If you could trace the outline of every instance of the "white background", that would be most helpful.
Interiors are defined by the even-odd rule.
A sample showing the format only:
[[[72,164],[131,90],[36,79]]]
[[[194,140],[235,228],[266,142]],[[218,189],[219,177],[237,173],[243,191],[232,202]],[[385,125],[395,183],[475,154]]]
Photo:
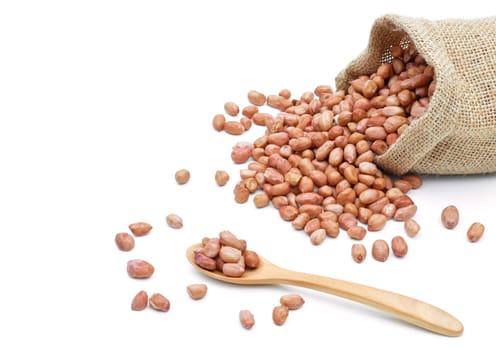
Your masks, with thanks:
[[[236,141],[252,141],[264,132],[259,126],[238,137],[215,132],[211,126],[212,115],[223,112],[223,103],[230,100],[245,106],[247,90],[256,89],[270,95],[288,87],[296,97],[320,84],[334,84],[335,75],[365,48],[373,20],[387,12],[433,19],[472,18],[493,15],[488,1],[452,2],[448,5],[431,1],[400,2],[370,1],[248,1],[0,1],[0,276],[0,349],[57,348],[154,349],[196,347],[207,349],[301,348],[369,348],[394,349],[443,348],[458,349],[495,347],[492,317],[496,311],[494,279],[494,218],[495,176],[424,177],[424,187],[410,194],[419,207],[416,218],[423,228],[416,238],[407,240],[411,251],[403,260],[392,256],[383,264],[369,257],[359,266],[350,257],[351,240],[344,233],[315,247],[305,234],[294,230],[271,208],[256,210],[251,201],[242,205],[233,202],[232,190],[242,166],[233,165],[229,152]],[[241,287],[224,284],[205,278],[190,266],[185,257],[186,247],[226,229],[247,240],[250,247],[281,267],[345,279],[405,294],[439,306],[459,318],[465,325],[464,335],[454,338],[440,336],[406,324],[373,309],[329,295],[290,286]],[[141,289],[166,295],[172,303],[168,313],[130,311],[131,298]],[[136,239],[136,248],[127,254],[116,249],[113,238],[117,232],[128,231],[127,224],[143,220],[155,226],[148,236]],[[300,293],[306,300],[304,307],[291,313],[283,327],[272,324],[271,311],[285,293]],[[125,263],[132,258],[143,258],[155,264],[156,272],[150,280],[139,281],[128,278]],[[442,227],[439,219],[442,208],[454,203],[462,213],[458,227],[450,232]],[[390,222],[382,232],[368,234],[364,242],[369,248],[373,239],[405,235],[401,223]],[[468,243],[465,230],[475,220],[484,223],[487,231],[477,244]],[[185,287],[192,283],[206,283],[210,291],[202,301],[190,300]],[[238,311],[249,308],[256,317],[255,327],[248,331],[239,326]],[[185,220],[181,231],[166,226],[165,215],[175,212]],[[173,177],[179,168],[188,168],[192,173],[190,183],[179,187]],[[213,181],[217,169],[228,170],[232,180],[221,189]]]

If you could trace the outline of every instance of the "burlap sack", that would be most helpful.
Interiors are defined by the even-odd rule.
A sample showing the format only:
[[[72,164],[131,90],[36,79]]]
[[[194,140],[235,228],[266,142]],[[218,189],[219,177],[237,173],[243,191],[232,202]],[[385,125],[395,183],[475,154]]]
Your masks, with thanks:
[[[375,72],[379,64],[392,59],[387,53],[392,45],[405,45],[413,44],[429,65],[434,67],[437,81],[436,89],[426,113],[411,124],[392,147],[384,154],[377,157],[377,163],[388,172],[399,175],[409,172],[424,174],[476,174],[496,172],[496,17],[473,20],[446,20],[436,21],[392,15],[386,15],[377,19],[372,27],[367,48],[336,77],[336,86],[340,89],[347,89],[348,82],[363,74]]]

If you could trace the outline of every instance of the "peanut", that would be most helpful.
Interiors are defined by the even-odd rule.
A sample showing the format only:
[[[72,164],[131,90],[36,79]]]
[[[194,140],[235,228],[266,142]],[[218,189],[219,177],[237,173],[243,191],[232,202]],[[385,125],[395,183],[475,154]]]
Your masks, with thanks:
[[[159,293],[154,293],[149,299],[149,305],[154,309],[158,311],[164,312],[168,312],[170,308],[170,302],[166,297]]]
[[[132,250],[135,246],[135,241],[132,235],[128,234],[130,233],[122,232],[124,233],[120,233],[116,234],[115,238],[115,242],[118,248],[122,251],[128,251]]]
[[[289,310],[294,310],[298,309],[304,305],[305,301],[301,295],[297,294],[288,294],[280,297],[280,303],[281,305],[285,305]]]
[[[285,305],[278,305],[273,308],[272,316],[274,324],[279,325],[279,326],[284,324],[288,316],[289,312],[289,308]]]
[[[400,236],[396,236],[392,239],[391,243],[391,247],[394,255],[398,257],[402,257],[406,255],[408,251],[408,246],[405,240]]]
[[[311,243],[315,245],[320,245],[324,240],[326,236],[327,235],[325,229],[324,231],[323,227],[312,232],[310,236]]]
[[[207,270],[211,270],[212,271],[216,269],[217,265],[216,266],[216,261],[212,258],[200,252],[196,252],[194,256],[195,260],[195,263],[199,266]]]
[[[412,237],[416,236],[420,229],[420,225],[413,219],[409,219],[405,221],[404,222],[404,227],[405,231],[408,235],[408,236]]]
[[[356,243],[352,245],[352,249],[351,254],[354,261],[358,263],[362,263],[366,256],[366,249],[364,245],[359,243]]]
[[[245,250],[243,257],[244,255],[245,266],[249,268],[254,269],[258,267],[260,263],[260,259],[258,255],[255,251],[247,250]]]
[[[151,277],[154,272],[154,268],[153,265],[148,262],[144,260],[138,259],[134,259],[127,262],[127,271],[129,276],[133,278],[141,279],[145,279]]]
[[[220,244],[227,246],[233,247],[242,250],[243,243],[232,233],[230,231],[224,230],[219,233]]]
[[[181,217],[179,215],[172,213],[173,214],[168,214],[166,217],[166,223],[167,223],[169,227],[176,229],[182,228],[183,226],[183,221]]]
[[[253,105],[260,106],[264,105],[266,101],[266,96],[262,93],[259,92],[255,90],[252,90],[248,92],[248,98],[249,102],[253,104]]]
[[[378,239],[374,241],[372,248],[372,255],[374,259],[381,262],[385,262],[387,259],[389,255],[389,247],[386,241],[385,241],[381,239]]]
[[[190,297],[195,300],[198,300],[203,298],[206,294],[208,289],[206,284],[192,284],[187,286],[187,292]]]
[[[137,222],[129,225],[129,228],[132,233],[136,236],[143,236],[147,234],[151,231],[152,227],[150,224],[143,222]]]
[[[229,174],[225,171],[221,170],[217,170],[215,174],[215,180],[218,186],[222,186],[226,185],[229,180]]]
[[[231,159],[232,159],[234,163],[238,164],[245,163],[252,155],[252,154],[254,147],[252,143],[246,142],[238,142],[233,148],[231,152]]]
[[[370,231],[378,231],[382,229],[386,224],[387,220],[387,218],[384,214],[376,213],[372,213],[368,219],[367,224],[367,229]]]
[[[217,114],[213,117],[212,124],[212,125],[215,130],[220,132],[221,131],[224,129],[225,120],[225,116],[222,114]]]
[[[256,208],[261,208],[266,206],[269,205],[270,201],[269,196],[264,192],[262,192],[257,194],[253,197],[253,201]]]
[[[237,104],[233,102],[226,102],[224,105],[224,109],[227,114],[231,116],[236,116],[238,115],[240,110]]]
[[[354,239],[355,240],[361,240],[365,237],[366,233],[366,229],[364,227],[360,226],[353,226],[348,229],[347,232],[350,238]]]
[[[143,291],[138,292],[133,299],[131,305],[131,309],[135,311],[140,311],[145,309],[148,304],[148,295],[145,291],[141,290]]]
[[[398,221],[405,221],[412,218],[415,214],[417,210],[417,206],[413,204],[405,207],[397,208],[396,212],[394,214],[394,219]]]
[[[188,182],[190,178],[190,174],[189,170],[185,169],[181,169],[175,172],[175,179],[178,184],[184,184]]]
[[[251,329],[254,326],[255,322],[254,315],[248,310],[241,310],[239,313],[239,319],[242,326],[243,327],[247,329]]]
[[[240,250],[232,247],[226,246],[224,246],[220,249],[219,254],[220,258],[226,263],[237,263],[241,257],[242,254]]]
[[[224,263],[222,269],[223,274],[229,277],[240,277],[244,274],[245,270],[245,268],[241,265],[237,263]]]
[[[485,229],[484,225],[478,222],[474,222],[476,223],[471,224],[467,232],[467,237],[470,242],[476,242],[481,238],[483,234]]]
[[[450,206],[445,207],[442,212],[441,215],[441,219],[442,223],[446,228],[451,229],[452,229],[457,226],[457,225],[459,221],[459,213],[457,208],[453,205],[448,205]]]
[[[237,121],[226,121],[223,126],[223,130],[228,133],[234,135],[242,135],[245,130],[244,126],[239,122]]]

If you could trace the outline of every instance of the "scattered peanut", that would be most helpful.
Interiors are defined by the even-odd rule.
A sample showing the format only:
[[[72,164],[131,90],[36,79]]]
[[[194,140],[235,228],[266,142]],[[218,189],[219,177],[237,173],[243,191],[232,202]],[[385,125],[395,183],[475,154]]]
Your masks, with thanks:
[[[132,300],[131,309],[135,311],[140,311],[145,309],[148,304],[148,295],[145,291],[141,290],[143,291],[138,292]]]
[[[138,259],[134,259],[127,262],[127,270],[128,274],[130,277],[139,279],[143,279],[151,277],[154,272],[154,268],[153,265],[148,262],[144,260]]]
[[[372,256],[373,256],[375,260],[382,262],[386,261],[389,256],[389,247],[386,241],[381,239],[378,239],[374,241],[372,248]]]
[[[181,169],[175,172],[175,179],[178,184],[184,184],[188,182],[190,178],[190,174],[189,170],[185,169]]]
[[[239,122],[237,121],[226,121],[223,126],[223,130],[228,133],[234,135],[242,135],[245,130],[244,126]]]
[[[166,297],[159,293],[154,293],[149,299],[149,305],[154,309],[158,311],[164,312],[168,312],[170,308],[170,302]]]
[[[391,247],[394,255],[398,257],[402,257],[406,255],[408,251],[408,246],[405,240],[400,236],[396,236],[392,239],[391,243]]]
[[[136,236],[143,236],[147,234],[151,231],[152,227],[150,224],[143,222],[137,222],[129,225],[129,228],[132,233]]]
[[[405,232],[409,235],[407,236],[413,237],[417,235],[417,234],[420,230],[420,225],[413,219],[409,219],[405,221],[404,222],[404,226]]]
[[[227,114],[231,116],[236,116],[238,115],[240,110],[237,104],[233,102],[226,102],[224,105],[224,109]]]
[[[120,233],[117,233],[115,237],[115,242],[118,248],[122,251],[128,251],[132,250],[135,246],[135,241],[133,236],[128,233],[124,232]]]
[[[366,257],[366,249],[364,245],[360,243],[354,243],[352,246],[352,250],[351,254],[354,261],[358,263],[362,263]]]
[[[285,305],[278,305],[273,308],[272,316],[273,320],[273,321],[276,325],[280,325],[284,324],[288,316],[289,312],[289,308]]]
[[[252,90],[248,92],[248,99],[251,104],[258,106],[262,106],[266,101],[266,97],[264,94],[254,90]]]
[[[476,242],[481,238],[483,234],[485,229],[484,225],[478,222],[474,222],[469,228],[467,232],[467,237],[470,242]]]
[[[178,215],[173,213],[166,215],[166,222],[170,228],[179,229],[183,227],[183,222],[182,218]]]
[[[450,205],[443,209],[443,210],[441,214],[441,219],[442,223],[446,228],[451,229],[452,229],[457,226],[457,225],[459,221],[459,213],[457,208],[453,205]]]
[[[281,296],[280,300],[280,304],[286,306],[290,310],[295,310],[300,308],[305,302],[305,301],[301,295],[297,294],[289,294]]]
[[[224,129],[225,120],[225,116],[222,114],[217,114],[213,117],[212,124],[212,125],[215,130],[220,132],[221,131]]]
[[[251,329],[254,325],[255,324],[255,320],[253,314],[248,310],[241,310],[239,313],[239,319],[242,326],[247,329]]]
[[[225,171],[221,170],[217,170],[215,174],[215,180],[218,186],[222,186],[226,185],[229,180],[229,174]]]
[[[195,300],[198,300],[203,298],[206,294],[208,289],[206,284],[192,284],[187,286],[187,292],[190,297]]]

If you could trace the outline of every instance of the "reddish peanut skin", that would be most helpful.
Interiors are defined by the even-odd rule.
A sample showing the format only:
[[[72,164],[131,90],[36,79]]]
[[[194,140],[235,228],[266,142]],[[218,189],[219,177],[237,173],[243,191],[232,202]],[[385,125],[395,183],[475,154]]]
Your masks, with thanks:
[[[413,237],[417,235],[417,234],[420,230],[420,225],[413,219],[409,219],[404,222],[404,224],[405,232],[411,237]]]
[[[208,289],[206,284],[193,284],[187,286],[187,292],[190,297],[194,300],[198,300],[203,298],[206,294]]]
[[[143,222],[137,222],[129,225],[129,228],[132,233],[136,236],[143,236],[147,234],[151,231],[152,227],[150,224]]]
[[[239,313],[239,319],[242,326],[246,329],[250,329],[254,326],[255,322],[255,320],[253,314],[248,310],[241,310]]]
[[[217,170],[215,174],[215,180],[218,186],[222,186],[226,185],[229,180],[229,174],[225,171],[221,170]]]
[[[364,245],[359,243],[356,243],[352,245],[352,257],[354,261],[358,263],[362,263],[366,257],[366,249]]]
[[[234,135],[241,135],[245,130],[244,126],[239,122],[237,121],[226,121],[223,126],[223,130],[228,133]]]
[[[389,247],[386,241],[385,241],[381,239],[377,239],[379,240],[374,241],[372,248],[372,255],[374,259],[380,262],[385,262],[389,256]]]
[[[450,205],[443,209],[441,216],[441,220],[444,226],[449,229],[452,229],[457,226],[457,225],[459,221],[459,214],[457,209],[454,205]]]
[[[121,233],[116,234],[115,239],[116,244],[118,248],[122,251],[128,251],[132,250],[135,246],[135,241],[132,235],[129,234],[125,232]]]
[[[396,236],[392,239],[391,244],[391,246],[393,253],[396,257],[404,257],[408,252],[408,246],[405,240],[400,236]]]
[[[135,311],[140,311],[145,309],[148,304],[148,295],[145,291],[141,290],[143,291],[138,292],[132,300],[131,309]]]
[[[297,294],[288,294],[280,297],[280,301],[281,305],[283,305],[287,306],[289,310],[294,310],[298,309],[304,305],[305,301],[301,295]]]
[[[225,116],[221,114],[218,114],[214,116],[212,121],[212,125],[215,130],[219,132],[223,130],[225,122]]]
[[[164,312],[168,312],[170,308],[170,302],[166,297],[159,293],[154,293],[149,299],[149,305],[154,309],[158,311]]]
[[[170,214],[166,216],[166,221],[169,227],[176,229],[182,228],[183,226],[183,222],[181,217],[176,214]]]
[[[244,254],[244,258],[246,267],[253,269],[257,268],[259,265],[260,264],[260,260],[258,254],[255,252],[250,250],[246,250]]]
[[[266,96],[262,93],[258,91],[254,90],[252,90],[248,92],[248,99],[251,104],[258,106],[262,106],[266,101]]]
[[[211,270],[212,271],[216,269],[216,262],[213,258],[209,257],[202,253],[201,253],[196,252],[194,258],[195,256],[195,263],[199,266],[207,270]]]
[[[472,224],[469,228],[467,232],[467,237],[470,242],[477,242],[482,236],[484,232],[485,228],[483,224],[477,222]]]
[[[227,114],[231,116],[235,116],[239,114],[239,107],[236,103],[229,101],[224,104],[224,109]]]
[[[222,269],[223,274],[229,277],[240,277],[244,274],[245,270],[243,266],[238,263],[224,263]]]
[[[350,227],[347,231],[349,237],[355,240],[362,240],[365,236],[367,231],[364,227],[360,226],[353,226],[355,227]]]
[[[134,259],[127,262],[127,271],[129,276],[133,278],[140,279],[145,279],[151,277],[154,272],[154,268],[153,265],[146,261],[139,259]]]
[[[276,325],[283,325],[285,322],[288,316],[289,312],[289,308],[285,305],[279,305],[273,308],[272,316],[273,320]]]
[[[175,179],[177,183],[182,185],[183,184],[187,183],[189,180],[191,175],[188,169],[181,169],[175,172]]]

